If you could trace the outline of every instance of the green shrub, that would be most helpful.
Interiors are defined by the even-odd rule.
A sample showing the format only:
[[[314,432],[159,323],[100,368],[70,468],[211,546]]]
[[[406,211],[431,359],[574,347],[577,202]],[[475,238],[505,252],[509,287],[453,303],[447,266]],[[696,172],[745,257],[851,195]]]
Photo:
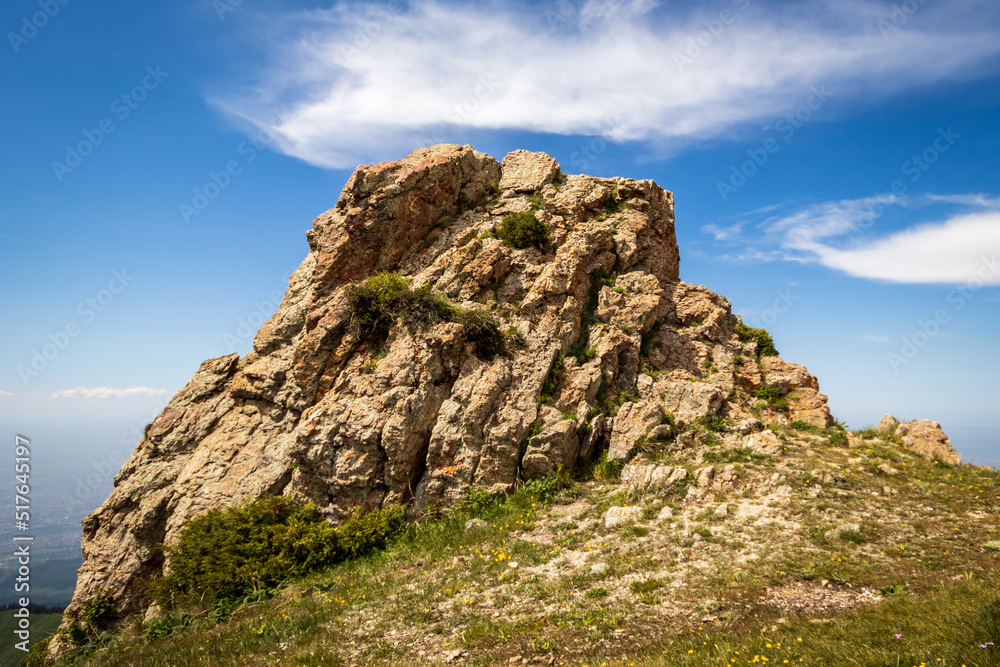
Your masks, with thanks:
[[[50,635],[35,642],[26,656],[22,658],[19,667],[44,667],[48,664],[47,655],[49,645],[54,635]]]
[[[169,572],[148,582],[147,594],[164,609],[171,609],[182,603],[198,598],[208,602],[244,596],[249,592],[273,587],[287,580],[339,561],[354,558],[383,544],[386,538],[402,526],[404,509],[400,506],[387,507],[368,514],[355,515],[334,528],[312,506],[287,497],[267,497],[240,506],[214,510],[192,520],[183,528],[176,544],[164,548],[169,558]]]
[[[554,398],[562,379],[564,368],[564,356],[559,356],[551,368],[543,384],[539,399],[540,404],[553,404]]]
[[[506,333],[502,331],[496,319],[488,311],[480,309],[459,309],[457,313],[457,321],[463,325],[465,338],[474,344],[477,356],[487,360],[491,360],[498,356],[503,356],[507,354],[509,345],[514,338],[519,337],[516,331]]]
[[[765,329],[750,327],[741,322],[735,326],[735,332],[740,341],[745,342],[755,342],[757,345],[757,357],[774,356],[780,356],[774,345],[773,338]]]
[[[607,450],[604,450],[593,464],[592,469],[593,478],[599,481],[615,481],[620,479],[622,469],[624,465],[622,461],[609,461]]]
[[[394,272],[385,272],[370,277],[361,283],[349,286],[345,292],[352,312],[351,327],[360,336],[376,340],[384,339],[395,322],[400,319],[408,325],[426,325],[453,318],[456,309],[442,297],[431,292],[429,285],[415,290],[410,287],[410,280]]]
[[[508,214],[503,217],[496,236],[514,248],[525,248],[533,246],[546,250],[550,244],[550,229],[546,224],[538,220],[534,210]]]
[[[352,312],[351,323],[352,330],[361,337],[378,341],[384,340],[395,321],[402,321],[409,326],[426,326],[443,320],[463,324],[465,339],[473,343],[476,355],[487,360],[506,355],[511,347],[521,344],[521,336],[514,330],[502,331],[496,318],[487,310],[459,308],[450,303],[441,295],[432,293],[429,284],[417,289],[411,288],[409,279],[392,272],[385,272],[370,277],[361,283],[349,286],[345,292]],[[362,369],[363,373],[373,372],[377,363],[366,363]]]
[[[65,613],[69,623],[62,632],[69,642],[77,646],[82,646],[100,641],[105,633],[102,633],[102,628],[114,607],[114,599],[105,591],[100,591],[84,602],[78,610],[70,610]]]

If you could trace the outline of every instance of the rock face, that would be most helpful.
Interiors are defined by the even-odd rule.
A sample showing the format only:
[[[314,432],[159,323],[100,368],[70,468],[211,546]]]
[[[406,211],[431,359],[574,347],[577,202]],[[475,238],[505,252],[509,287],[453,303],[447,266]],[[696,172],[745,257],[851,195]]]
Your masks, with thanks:
[[[157,545],[173,541],[188,520],[209,510],[272,494],[293,495],[312,502],[333,521],[390,503],[408,503],[412,514],[454,506],[473,485],[497,494],[509,491],[519,476],[545,475],[611,448],[614,459],[627,460],[652,442],[660,446],[698,418],[714,414],[750,424],[751,392],[765,381],[789,394],[790,413],[780,418],[830,424],[826,400],[805,368],[768,357],[757,367],[754,344],[739,340],[729,302],[703,287],[680,283],[672,195],[653,182],[565,175],[550,156],[518,150],[499,162],[466,146],[440,145],[419,150],[400,161],[358,167],[333,209],[319,216],[306,235],[310,251],[293,276],[279,310],[258,330],[251,353],[207,360],[152,424],[117,476],[112,496],[83,522],[83,561],[71,610],[101,591],[113,595],[118,619],[143,609],[142,582],[165,566]],[[522,336],[525,345],[491,361],[477,357],[461,323],[445,321],[422,329],[397,323],[379,346],[353,330],[346,288],[383,271],[395,271],[464,308],[486,309]],[[549,249],[513,249],[492,235],[504,215],[533,209],[552,232]],[[725,487],[727,471],[706,470],[698,475],[697,488]],[[675,472],[640,477],[643,485],[677,484]],[[909,437],[927,439],[929,430],[913,426]]]
[[[946,463],[957,465],[961,462],[959,456],[952,446],[949,439],[942,430],[938,422],[920,419],[899,423],[895,433],[902,441],[903,447],[911,450],[930,460],[940,460]]]
[[[961,462],[959,456],[952,446],[949,439],[942,430],[938,422],[921,419],[905,422],[901,422],[888,413],[880,422],[876,428],[878,433],[896,437],[904,448],[911,450],[929,460],[938,460],[951,464],[957,465]]]

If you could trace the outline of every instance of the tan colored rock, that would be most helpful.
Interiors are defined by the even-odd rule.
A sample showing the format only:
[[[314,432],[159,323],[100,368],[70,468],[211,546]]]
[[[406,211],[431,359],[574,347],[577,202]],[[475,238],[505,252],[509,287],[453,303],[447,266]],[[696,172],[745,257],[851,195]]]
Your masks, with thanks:
[[[621,481],[635,491],[657,493],[677,484],[686,478],[688,474],[684,468],[658,464],[646,461],[633,460],[622,469],[621,476]]]
[[[763,357],[759,362],[768,386],[775,388],[783,393],[787,393],[800,389],[810,389],[818,392],[819,387],[818,382],[814,376],[810,375],[804,366],[787,362],[777,357]]]
[[[759,453],[767,455],[777,456],[781,454],[783,450],[783,444],[774,432],[767,430],[750,434],[744,441],[743,446],[748,447]]]
[[[824,428],[832,426],[834,421],[829,409],[826,396],[813,389],[797,389],[786,396],[789,406],[789,414],[792,421],[802,421],[813,426]]]
[[[879,423],[876,429],[877,432],[882,433],[893,433],[900,423],[899,421],[894,418],[891,414],[886,414]]]
[[[942,431],[939,422],[920,419],[899,423],[895,433],[902,441],[904,447],[929,460],[939,460],[950,464],[957,465],[961,463],[960,457],[952,446],[949,439]]]
[[[545,476],[553,474],[561,467],[568,470],[572,468],[576,461],[580,448],[580,444],[577,434],[577,423],[572,420],[561,420],[529,440],[527,448],[522,461],[523,474],[528,478]]]
[[[627,507],[612,507],[607,510],[604,516],[604,521],[605,527],[609,529],[630,523],[634,523],[642,518],[643,514],[642,508],[635,506],[629,506]]]
[[[519,149],[509,153],[502,161],[503,173],[499,186],[501,190],[511,190],[518,193],[528,193],[535,192],[554,180],[559,173],[559,166],[554,158],[544,153]]]
[[[608,454],[608,460],[617,461],[627,461],[635,452],[635,448],[640,439],[645,437],[653,427],[659,424],[662,419],[662,412],[656,404],[646,401],[625,403],[614,418]]]

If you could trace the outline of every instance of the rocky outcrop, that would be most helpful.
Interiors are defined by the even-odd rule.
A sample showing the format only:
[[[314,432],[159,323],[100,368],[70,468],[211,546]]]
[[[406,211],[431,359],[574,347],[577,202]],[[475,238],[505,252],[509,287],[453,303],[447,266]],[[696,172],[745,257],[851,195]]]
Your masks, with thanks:
[[[903,422],[898,422],[891,415],[887,415],[880,423],[876,430],[895,435],[901,442],[903,447],[912,451],[929,460],[939,460],[945,463],[956,465],[961,463],[959,456],[952,446],[949,439],[942,430],[939,422],[922,419]]]
[[[679,281],[672,195],[653,182],[562,174],[554,158],[518,150],[499,162],[467,146],[441,145],[416,151],[402,160],[357,168],[334,207],[317,218],[306,235],[310,251],[292,278],[279,310],[258,330],[250,354],[209,359],[155,420],[116,477],[113,495],[83,522],[83,562],[71,610],[100,591],[114,596],[118,618],[143,609],[142,582],[165,567],[158,544],[171,542],[189,519],[211,509],[270,494],[294,495],[314,503],[332,521],[387,504],[407,502],[413,515],[454,506],[472,485],[496,494],[508,492],[520,477],[546,475],[611,448],[612,458],[629,460],[650,440],[670,439],[679,430],[705,416],[717,414],[751,424],[752,390],[761,383],[753,344],[739,341],[729,302],[705,288]],[[383,341],[369,340],[354,325],[346,288],[383,271],[395,271],[459,307],[489,311],[502,327],[516,331],[524,345],[492,359],[480,358],[460,322],[444,321],[423,328],[396,322]],[[760,363],[768,383],[787,390],[793,417],[827,426],[830,413],[814,379],[800,366],[766,358]],[[550,246],[513,249],[494,236],[504,215],[531,210],[550,230]],[[732,471],[700,470],[696,489],[729,488]],[[649,477],[648,485],[678,483],[677,471]]]

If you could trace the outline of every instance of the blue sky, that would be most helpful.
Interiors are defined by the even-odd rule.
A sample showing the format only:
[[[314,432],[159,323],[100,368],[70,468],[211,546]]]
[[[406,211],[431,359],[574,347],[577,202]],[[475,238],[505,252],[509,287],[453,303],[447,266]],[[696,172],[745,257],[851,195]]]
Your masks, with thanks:
[[[276,308],[291,273],[308,251],[304,235],[314,217],[333,206],[354,165],[400,158],[416,147],[441,141],[470,144],[499,158],[516,148],[547,151],[570,173],[651,178],[675,193],[682,278],[728,296],[747,322],[772,330],[782,355],[816,373],[836,415],[856,429],[883,416],[938,419],[964,457],[1000,464],[1000,346],[1000,167],[1000,6],[990,1],[921,2],[728,0],[698,3],[611,0],[487,3],[421,2],[339,3],[215,0],[148,3],[17,0],[0,8],[3,128],[0,167],[0,295],[6,322],[0,334],[0,423],[8,433],[59,429],[51,448],[116,449],[157,412],[205,358],[250,349],[251,331]]]

